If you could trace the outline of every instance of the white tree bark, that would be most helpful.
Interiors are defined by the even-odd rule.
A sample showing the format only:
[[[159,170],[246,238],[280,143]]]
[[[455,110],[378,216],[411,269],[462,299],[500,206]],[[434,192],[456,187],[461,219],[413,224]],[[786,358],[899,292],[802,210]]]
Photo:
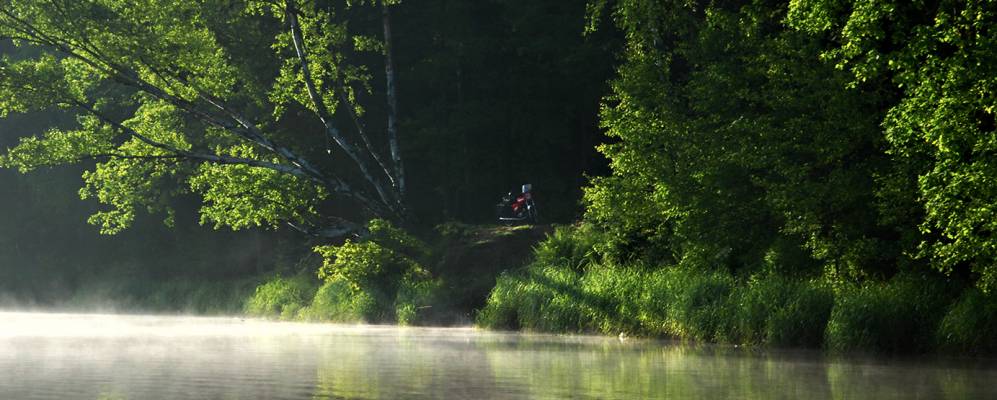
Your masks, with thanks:
[[[382,1],[382,20],[384,40],[386,86],[386,95],[388,108],[387,125],[387,134],[395,175],[398,191],[401,196],[405,195],[406,187],[404,167],[398,141],[397,122],[397,90],[394,65],[390,10],[389,5]]]

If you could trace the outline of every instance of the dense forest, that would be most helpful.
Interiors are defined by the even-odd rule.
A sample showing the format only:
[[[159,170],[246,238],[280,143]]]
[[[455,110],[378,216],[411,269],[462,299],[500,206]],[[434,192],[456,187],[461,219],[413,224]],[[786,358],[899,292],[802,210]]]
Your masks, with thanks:
[[[994,352],[997,348],[997,273],[995,121],[997,94],[997,7],[987,1],[519,1],[200,1],[30,1],[0,0],[0,112],[5,152],[0,164],[29,174],[20,176],[4,170],[4,201],[13,216],[2,225],[3,271],[36,271],[38,282],[104,270],[108,259],[135,266],[131,270],[202,282],[201,275],[242,284],[199,287],[197,293],[224,291],[248,313],[294,318],[422,323],[449,321],[442,310],[463,308],[485,327],[674,337],[723,342],[823,347],[839,350]],[[516,229],[489,229],[499,196],[522,183],[533,183],[544,221],[562,224],[535,248],[526,265],[481,271],[454,268],[448,250],[486,235],[516,235]],[[452,303],[469,274],[496,284],[486,300]],[[82,170],[81,204],[67,191]],[[94,236],[78,223],[90,213],[91,231],[117,235],[110,239]],[[64,257],[50,250],[63,241],[75,242]],[[182,290],[169,298],[191,298]]]

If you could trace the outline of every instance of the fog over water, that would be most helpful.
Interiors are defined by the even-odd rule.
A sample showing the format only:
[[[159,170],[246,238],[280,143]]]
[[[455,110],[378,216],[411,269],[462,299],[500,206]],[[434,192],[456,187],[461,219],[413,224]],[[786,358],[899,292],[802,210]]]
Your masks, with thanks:
[[[997,398],[997,365],[981,360],[946,361],[922,359],[827,358],[816,352],[760,350],[753,352],[721,346],[692,346],[661,342],[600,337],[539,335],[485,332],[470,328],[406,328],[379,326],[285,323],[237,318],[0,312],[0,399],[483,399],[540,399],[735,398],[754,399],[801,398],[824,399]]]

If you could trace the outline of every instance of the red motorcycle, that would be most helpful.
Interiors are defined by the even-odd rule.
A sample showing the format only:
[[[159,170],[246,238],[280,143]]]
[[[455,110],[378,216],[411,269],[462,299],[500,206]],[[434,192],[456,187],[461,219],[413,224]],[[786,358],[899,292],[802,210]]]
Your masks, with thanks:
[[[532,188],[532,184],[523,184],[521,190],[521,194],[514,197],[512,191],[502,197],[502,201],[496,205],[498,220],[506,224],[518,223],[537,224],[539,219],[538,216],[538,211],[531,192]]]

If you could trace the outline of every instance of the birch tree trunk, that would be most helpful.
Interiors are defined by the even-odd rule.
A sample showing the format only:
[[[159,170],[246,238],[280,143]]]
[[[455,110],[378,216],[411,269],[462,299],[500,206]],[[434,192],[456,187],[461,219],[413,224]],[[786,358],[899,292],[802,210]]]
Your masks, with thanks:
[[[387,136],[391,155],[395,173],[397,188],[400,195],[404,197],[405,193],[405,180],[404,167],[399,147],[397,132],[397,91],[393,55],[393,50],[391,26],[390,9],[388,3],[382,3],[382,19],[384,39],[385,64],[386,86],[386,96],[388,108],[387,125]]]

